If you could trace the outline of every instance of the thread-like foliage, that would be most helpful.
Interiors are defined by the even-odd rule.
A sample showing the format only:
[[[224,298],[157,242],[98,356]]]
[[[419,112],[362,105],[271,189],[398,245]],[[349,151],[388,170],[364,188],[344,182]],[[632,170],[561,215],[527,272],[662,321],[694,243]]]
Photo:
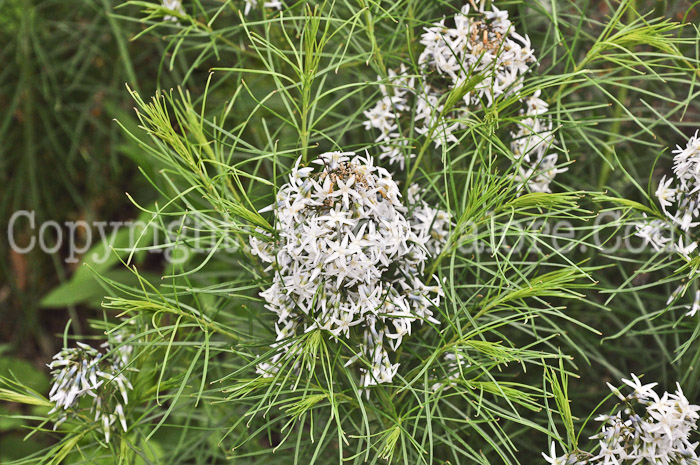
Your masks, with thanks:
[[[662,287],[683,276],[686,290],[696,287],[698,262],[611,246],[632,236],[643,214],[664,217],[650,193],[651,164],[692,124],[697,125],[698,32],[682,15],[697,14],[677,2],[469,1],[469,10],[454,2],[352,0],[287,2],[197,0],[159,3],[131,0],[110,13],[109,20],[137,29],[133,41],[162,44],[160,82],[178,82],[150,93],[131,85],[123,91],[133,99],[137,124],[118,117],[120,131],[145,161],[140,172],[156,201],[128,196],[149,230],[160,232],[170,254],[157,281],[140,271],[139,256],[155,247],[149,233],[114,251],[129,276],[120,280],[94,270],[108,293],[90,327],[114,356],[128,352],[113,378],[130,382],[128,397],[111,429],[85,415],[89,393],[69,405],[74,411],[50,434],[55,443],[15,463],[210,463],[351,464],[533,463],[556,440],[569,452],[584,446],[576,429],[596,426],[582,423],[607,389],[599,373],[617,379],[638,365],[682,385],[689,398],[698,392],[697,374],[682,371],[697,360],[697,323],[667,318],[666,291],[653,292],[647,275]],[[439,35],[443,17],[459,19],[460,10],[472,16],[474,36],[459,43],[499,42],[502,30],[486,30],[492,20],[535,50],[505,89],[489,93],[507,66],[495,58],[498,70],[471,56],[458,85],[440,87],[439,76],[424,76],[425,29]],[[379,155],[388,146],[364,123],[379,101],[402,105],[390,134],[401,140],[402,163],[389,164]],[[49,394],[28,389],[18,375],[1,379],[0,400],[50,409]],[[546,132],[539,155],[527,158],[515,140]],[[27,419],[37,436],[56,420],[43,410]],[[89,340],[67,328],[63,343],[66,350]],[[384,253],[394,232],[398,252]],[[495,44],[478,53],[503,53]],[[336,152],[356,152],[361,156],[351,160]],[[523,102],[535,102],[534,111],[523,111]],[[649,4],[667,4],[647,14]],[[426,107],[422,92],[436,100]],[[439,129],[451,124],[448,140]],[[309,242],[324,253],[309,253]]]

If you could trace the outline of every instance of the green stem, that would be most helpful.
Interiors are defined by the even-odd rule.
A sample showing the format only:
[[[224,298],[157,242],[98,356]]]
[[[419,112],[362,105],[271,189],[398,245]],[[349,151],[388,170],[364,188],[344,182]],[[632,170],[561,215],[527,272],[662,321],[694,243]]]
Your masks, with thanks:
[[[611,159],[613,150],[611,148],[614,135],[619,133],[621,126],[622,107],[627,99],[628,95],[628,87],[623,86],[620,91],[618,98],[620,104],[615,107],[613,115],[613,124],[611,128],[611,134],[605,147],[604,151],[604,155],[607,162],[602,165],[598,183],[598,191],[602,190],[605,185],[612,170],[612,163]],[[635,13],[636,0],[630,0],[630,6],[626,15],[628,20],[632,20]],[[623,78],[629,75],[630,71],[626,68],[621,71]]]
[[[373,60],[379,69],[378,71],[383,78],[386,78],[387,74],[387,70],[382,58],[380,46],[378,46],[374,32],[374,25],[369,7],[366,5],[364,0],[360,0],[360,4],[365,10],[364,15],[366,23],[368,37],[370,41],[372,49],[371,52],[371,60]]]

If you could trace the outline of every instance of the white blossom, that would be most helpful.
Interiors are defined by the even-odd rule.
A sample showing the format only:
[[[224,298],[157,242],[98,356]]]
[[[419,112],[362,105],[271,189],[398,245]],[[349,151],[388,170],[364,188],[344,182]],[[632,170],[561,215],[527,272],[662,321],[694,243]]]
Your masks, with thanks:
[[[244,10],[244,15],[248,15],[251,10],[258,8],[261,2],[264,8],[275,9],[280,10],[283,6],[281,0],[269,0],[265,1],[261,0],[244,0],[245,5]]]
[[[386,142],[380,145],[381,157],[403,169],[406,157],[412,158],[414,154],[401,148],[407,145],[400,135],[399,119],[406,110],[413,108],[416,133],[431,137],[436,147],[458,142],[455,132],[465,127],[462,121],[467,115],[469,109],[474,109],[485,103],[490,106],[494,99],[506,93],[516,91],[521,87],[522,74],[528,71],[530,62],[535,62],[534,54],[529,46],[529,38],[518,35],[511,26],[507,12],[503,12],[494,7],[492,12],[485,12],[483,8],[470,14],[470,5],[466,5],[450,20],[454,22],[454,28],[445,25],[446,18],[425,29],[420,42],[424,47],[418,59],[420,74],[417,78],[408,75],[406,67],[402,65],[398,71],[389,69],[388,78],[392,88],[381,86],[382,96],[373,109],[365,112],[366,120],[365,127],[379,129],[380,133],[375,142]],[[483,76],[483,80],[445,113],[443,97],[475,75]],[[408,98],[413,95],[413,106]]]
[[[588,456],[591,454],[581,453],[568,453],[561,456],[556,456],[556,447],[554,441],[550,445],[550,454],[546,455],[543,451],[542,455],[546,462],[552,465],[584,465],[588,464]]]
[[[453,18],[455,28],[445,27],[445,19],[430,27],[425,28],[420,42],[425,47],[419,58],[419,64],[438,73],[448,79],[448,87],[453,88],[460,86],[473,76],[479,75],[484,78],[473,90],[464,96],[464,101],[467,106],[478,106],[485,100],[488,107],[495,99],[506,93],[516,92],[522,85],[522,77],[536,60],[528,37],[519,35],[508,18],[508,13],[493,6],[491,11],[484,11],[484,2],[480,2],[480,9],[470,16],[470,5],[466,4]]]
[[[656,194],[666,215],[685,232],[700,223],[696,220],[700,213],[700,138],[697,131],[689,140],[684,148],[679,146],[673,151],[674,155],[673,171],[676,178],[667,180],[663,178]],[[678,182],[675,188],[671,188],[672,181]],[[670,207],[675,206],[675,211]]]
[[[666,207],[671,206],[676,199],[676,196],[679,190],[668,187],[673,182],[673,178],[669,177],[667,180],[665,175],[661,180],[657,189],[656,194],[657,198],[658,198],[663,210],[666,211]]]
[[[697,314],[700,309],[700,290],[697,290],[694,295],[692,304],[684,304],[679,307],[687,310],[685,315],[691,317]],[[668,298],[666,304],[669,305],[684,293],[685,285],[681,284],[682,285],[677,286]]]
[[[404,338],[411,334],[414,324],[426,321],[439,324],[430,308],[439,305],[442,289],[435,276],[433,286],[423,280],[425,262],[445,243],[449,217],[419,200],[417,188],[411,188],[411,199],[415,204],[415,217],[408,216],[410,210],[401,201],[400,191],[387,170],[374,165],[371,157],[356,156],[352,153],[333,152],[322,154],[314,163],[320,168],[300,167],[300,158],[292,169],[289,181],[278,190],[276,202],[265,209],[274,211],[276,234],[274,238],[261,231],[250,237],[251,251],[269,265],[274,274],[271,286],[261,293],[268,309],[276,314],[277,351],[272,360],[258,364],[257,372],[265,376],[273,376],[284,354],[290,350],[290,336],[318,329],[326,330],[335,337],[352,341],[368,364],[360,367],[361,383],[364,387],[392,381],[400,365],[390,360],[389,353],[400,346]],[[360,358],[353,356],[349,364]]]
[[[457,350],[453,352],[449,352],[444,355],[443,360],[447,363],[446,368],[447,376],[443,379],[437,382],[432,385],[432,390],[436,391],[442,388],[446,389],[452,386],[460,377],[464,369],[468,368],[472,365],[467,362],[468,358],[464,352]]]
[[[496,98],[520,91],[524,76],[537,61],[528,36],[519,35],[508,18],[508,12],[494,7],[486,12],[482,1],[480,7],[474,12],[468,3],[450,19],[454,27],[446,25],[447,17],[424,29],[420,43],[424,47],[418,60],[420,75],[410,76],[404,64],[397,70],[389,70],[387,80],[390,85],[380,85],[381,97],[373,108],[364,112],[365,118],[364,126],[366,130],[376,129],[379,133],[374,142],[379,143],[380,157],[404,170],[406,160],[414,157],[407,140],[402,137],[401,118],[408,110],[413,109],[414,132],[431,138],[436,148],[459,143],[457,132],[464,128],[470,112],[484,105],[491,106]],[[540,98],[540,90],[524,101],[525,107],[511,146],[517,164],[516,181],[535,192],[550,192],[549,186],[553,178],[565,169],[557,167],[557,157],[555,153],[546,154],[555,141],[551,118],[547,117],[548,104]],[[450,108],[445,108],[445,95],[466,83],[472,76],[479,76],[483,79],[457,103],[451,103]]]
[[[673,167],[674,177],[663,176],[655,193],[663,211],[669,220],[683,231],[687,231],[700,223],[697,218],[700,214],[700,138],[697,130],[695,135],[690,138],[685,148],[679,146],[672,152],[675,153]],[[690,253],[694,248],[689,250],[687,244],[684,248],[680,242],[678,249],[683,249]]]
[[[409,93],[415,92],[415,79],[407,74],[407,68],[402,64],[398,72],[390,69],[388,73],[388,79],[391,85],[381,85],[380,89],[382,96],[373,108],[364,112],[366,119],[363,124],[366,130],[374,128],[379,130],[379,135],[374,142],[383,142],[380,146],[380,159],[388,159],[390,164],[396,163],[403,171],[405,163],[405,156],[403,148],[408,146],[407,141],[401,138],[399,130],[399,119],[403,112],[409,109]],[[420,107],[422,100],[419,98],[415,117],[418,121],[425,112],[425,108]],[[408,157],[413,158],[415,154],[408,154]]]
[[[102,345],[108,352],[107,356],[87,344],[77,342],[75,348],[65,348],[56,354],[48,366],[51,370],[53,384],[48,397],[55,405],[49,414],[56,414],[54,430],[69,417],[77,414],[81,409],[80,400],[86,396],[92,399],[89,409],[95,421],[100,423],[107,443],[110,439],[113,424],[118,421],[124,431],[128,431],[123,407],[128,404],[128,393],[133,387],[124,372],[131,370],[128,366],[133,346],[123,345],[114,349],[108,342]],[[118,333],[114,335],[114,343],[121,344],[123,336]]]
[[[577,464],[604,465],[608,464],[627,465],[639,464],[652,465],[699,465],[700,459],[695,450],[698,446],[698,442],[691,442],[690,436],[697,429],[700,407],[689,402],[678,383],[675,393],[664,392],[660,397],[654,389],[658,383],[643,384],[637,376],[632,373],[631,380],[623,379],[623,383],[633,391],[625,396],[614,386],[607,384],[620,401],[616,414],[610,415],[600,415],[595,419],[603,424],[600,433],[590,438],[598,441],[598,447],[595,453],[576,451],[557,457],[553,443],[549,457],[543,454],[546,461],[552,465]]]
[[[636,375],[632,374],[632,380],[622,380],[633,391],[622,399],[625,404],[616,415],[599,416],[597,420],[603,423],[602,431],[591,439],[599,440],[600,450],[592,463],[606,463],[607,458],[614,463],[687,464],[700,462],[695,450],[697,443],[690,443],[690,433],[697,428],[698,413],[700,406],[691,405],[685,397],[679,385],[675,393],[664,392],[660,397],[653,389],[657,383],[642,384]]]
[[[381,86],[382,96],[373,109],[365,112],[366,120],[365,127],[379,129],[380,133],[375,142],[394,142],[380,145],[381,158],[387,158],[390,163],[396,163],[403,169],[405,158],[415,156],[400,149],[402,145],[398,123],[403,112],[410,108],[409,93],[414,95],[416,132],[431,137],[436,147],[457,143],[456,131],[465,128],[463,121],[468,112],[483,105],[490,106],[496,98],[519,90],[522,86],[522,77],[536,60],[528,37],[517,34],[508,18],[508,13],[493,6],[491,11],[484,11],[483,1],[481,7],[472,13],[468,3],[451,19],[455,27],[447,27],[446,18],[424,29],[420,42],[424,47],[418,59],[421,74],[416,78],[408,75],[406,67],[402,65],[398,71],[389,70],[388,80],[392,85],[390,89],[385,86]],[[454,89],[464,85],[472,76],[481,76],[482,80],[445,114],[443,97]]]
[[[649,220],[647,219],[635,225],[637,231],[636,231],[635,235],[643,239],[647,243],[653,247],[655,251],[670,250],[674,250],[674,245],[671,238],[673,231],[670,224],[660,219]],[[647,214],[643,214],[644,218],[647,218]]]
[[[182,15],[186,14],[182,6],[181,0],[162,0],[162,6],[167,9],[178,13]],[[164,21],[178,22],[178,17],[171,15],[165,15],[163,18]]]
[[[524,117],[518,123],[518,131],[511,133],[513,140],[511,144],[511,151],[517,163],[517,172],[515,176],[515,181],[526,185],[531,192],[551,192],[550,184],[556,175],[568,169],[557,167],[558,157],[556,153],[546,153],[554,144],[553,125],[551,119],[545,115],[550,107],[544,100],[540,99],[541,91],[537,90],[534,94],[525,100],[525,108],[520,112]]]
[[[666,218],[646,219],[636,225],[637,230],[636,235],[643,239],[657,251],[665,251],[678,254],[687,260],[697,255],[698,241],[688,237],[692,229],[700,223],[698,219],[700,212],[700,140],[699,133],[698,131],[689,139],[685,147],[678,146],[674,151],[673,171],[674,176],[662,176],[655,194]],[[696,294],[692,305],[686,306],[688,310],[687,315],[694,316],[700,308],[700,295]],[[681,289],[680,286],[669,298],[669,303],[674,300]],[[676,234],[679,228],[681,234]]]
[[[688,311],[685,315],[691,317],[695,315],[700,309],[700,290],[697,290],[695,293],[692,305],[688,306]]]
[[[451,224],[451,217],[448,212],[432,207],[424,200],[425,196],[425,192],[418,184],[412,184],[407,191],[407,200],[412,212],[410,219],[410,223],[413,230],[416,235],[421,238],[426,238],[425,245],[430,255],[435,256],[440,254],[447,241]]]

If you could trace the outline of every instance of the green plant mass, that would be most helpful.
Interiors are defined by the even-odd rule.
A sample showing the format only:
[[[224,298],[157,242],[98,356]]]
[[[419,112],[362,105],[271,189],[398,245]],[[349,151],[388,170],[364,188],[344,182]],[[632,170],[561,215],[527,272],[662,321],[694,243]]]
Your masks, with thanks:
[[[404,464],[699,465],[700,376],[700,2],[673,0],[273,0],[0,1],[0,271],[0,464]]]

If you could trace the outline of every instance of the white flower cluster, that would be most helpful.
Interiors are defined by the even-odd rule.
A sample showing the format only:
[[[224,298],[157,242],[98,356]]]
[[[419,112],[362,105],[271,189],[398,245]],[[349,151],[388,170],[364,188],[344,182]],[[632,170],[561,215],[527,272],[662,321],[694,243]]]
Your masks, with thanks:
[[[277,237],[266,240],[250,236],[251,251],[275,271],[272,286],[261,293],[268,309],[277,315],[277,353],[270,362],[258,364],[258,373],[272,377],[290,344],[290,335],[317,329],[327,330],[336,337],[354,341],[360,349],[348,364],[363,356],[370,364],[369,369],[362,367],[362,386],[391,382],[399,366],[390,362],[388,349],[395,350],[411,332],[413,322],[426,320],[438,324],[431,310],[432,305],[439,305],[442,290],[439,284],[428,286],[422,277],[430,249],[437,250],[444,237],[444,226],[449,219],[430,218],[431,212],[425,204],[415,209],[421,217],[407,218],[408,210],[401,202],[399,188],[384,168],[373,166],[372,157],[355,156],[351,153],[332,152],[323,154],[313,162],[321,167],[320,172],[312,167],[300,168],[298,159],[288,182],[279,189],[276,203],[265,209],[275,211]]]
[[[589,462],[593,456],[589,453],[580,451],[567,453],[561,456],[557,456],[556,451],[556,446],[553,441],[550,445],[550,455],[546,455],[543,451],[542,455],[547,463],[554,465],[588,465],[596,462]]]
[[[252,9],[258,8],[260,3],[262,3],[263,7],[267,8],[280,10],[284,6],[280,0],[269,0],[265,1],[257,0],[244,0],[245,4],[244,15],[248,15]]]
[[[653,389],[658,383],[644,384],[632,373],[632,380],[622,379],[624,383],[633,389],[632,393],[626,396],[622,395],[618,389],[608,383],[609,388],[624,404],[615,415],[601,415],[595,419],[603,423],[601,432],[590,438],[598,440],[599,449],[597,454],[575,453],[557,457],[552,444],[551,456],[544,456],[548,463],[555,465],[574,464],[606,465],[610,464],[689,465],[700,465],[700,459],[695,451],[699,442],[691,442],[690,436],[697,428],[699,406],[691,404],[684,395],[679,384],[675,393],[664,392],[660,397]]]
[[[522,79],[536,59],[528,37],[519,35],[508,18],[508,13],[493,6],[491,11],[485,11],[482,1],[480,8],[470,17],[470,4],[465,5],[454,17],[454,28],[446,27],[444,18],[438,23],[425,29],[420,42],[425,47],[419,58],[422,73],[417,79],[407,74],[407,68],[402,65],[399,70],[389,70],[388,81],[392,84],[380,86],[382,97],[372,109],[365,111],[364,129],[378,128],[379,134],[375,141],[380,144],[380,158],[404,168],[406,157],[413,158],[415,154],[406,154],[407,139],[402,139],[400,124],[401,115],[413,107],[409,98],[415,94],[414,120],[416,133],[432,137],[436,147],[459,142],[454,132],[466,127],[461,121],[466,118],[469,109],[474,109],[485,103],[489,107],[497,97],[519,91],[522,86]],[[545,155],[554,140],[551,118],[544,115],[548,110],[548,104],[540,99],[538,90],[535,95],[525,100],[526,109],[520,113],[525,116],[519,124],[519,130],[512,134],[514,138],[512,148],[519,165],[518,180],[525,182],[532,191],[549,192],[549,184],[554,176],[565,170],[556,168],[557,154]],[[445,111],[445,94],[463,85],[473,76],[482,76],[482,80],[456,104]]]
[[[445,18],[431,27],[426,28],[420,42],[425,48],[419,58],[419,64],[447,79],[449,88],[459,88],[472,76],[482,76],[483,80],[477,84],[473,91],[464,96],[464,101],[467,106],[475,106],[486,100],[488,107],[501,95],[517,91],[522,85],[522,77],[536,59],[528,37],[518,34],[510,21],[508,12],[492,6],[492,11],[485,11],[483,1],[475,17],[469,17],[470,5],[466,4],[454,17],[454,28],[445,27]]]
[[[556,175],[567,170],[567,168],[557,168],[558,157],[556,153],[546,154],[554,142],[553,124],[550,117],[544,115],[549,111],[549,106],[544,100],[540,99],[541,91],[537,90],[531,97],[525,99],[525,109],[520,112],[525,117],[519,121],[518,131],[511,134],[513,138],[511,145],[511,150],[518,164],[518,172],[516,176],[516,181],[526,184],[530,192],[551,192],[550,184]]]
[[[446,371],[448,376],[444,379],[436,382],[432,385],[432,391],[437,391],[442,388],[446,389],[452,386],[460,377],[463,369],[465,369],[471,366],[471,364],[467,363],[468,358],[462,351],[456,350],[458,351],[446,353],[443,359],[447,364]]]
[[[110,352],[108,343],[101,345],[111,353],[108,357],[88,345],[78,342],[75,348],[65,348],[55,355],[48,366],[51,370],[53,384],[48,397],[56,405],[49,413],[59,412],[54,425],[54,429],[66,420],[70,414],[75,414],[79,406],[80,399],[87,396],[92,398],[90,410],[94,415],[94,419],[101,422],[106,442],[110,440],[112,426],[118,419],[124,431],[128,431],[123,406],[128,404],[128,390],[134,389],[124,373],[127,367],[133,347],[124,344],[116,350]],[[115,341],[120,342],[121,338],[116,336]]]
[[[260,3],[262,3],[263,7],[267,8],[280,10],[283,6],[281,0],[269,0],[265,1],[259,0],[244,0],[245,5],[244,8],[244,15],[248,15],[251,10],[258,8]],[[165,8],[183,15],[185,15],[185,11],[182,6],[182,0],[161,0],[162,6]],[[165,15],[163,18],[164,21],[178,22],[178,18],[172,15]]]
[[[635,224],[636,230],[635,235],[645,240],[645,242],[651,245],[657,252],[662,250],[675,251],[675,245],[671,238],[673,234],[673,226],[666,221],[659,219],[648,220],[646,214],[643,214],[645,221]]]
[[[366,130],[373,128],[378,129],[380,134],[375,142],[381,143],[380,148],[380,159],[388,159],[390,164],[397,163],[403,171],[405,163],[403,149],[409,142],[405,139],[401,139],[401,132],[399,127],[401,114],[410,109],[409,98],[409,93],[414,92],[415,79],[407,74],[406,66],[401,65],[399,72],[390,69],[388,73],[392,86],[380,85],[382,97],[372,109],[365,111],[364,115],[367,119],[363,124]],[[419,99],[419,111],[417,111],[416,118],[425,119],[425,108],[430,108],[425,105],[421,106],[425,99]],[[410,154],[411,159],[416,155]]]
[[[186,14],[182,6],[181,0],[162,0],[162,6],[167,9],[178,13],[182,15]],[[171,15],[165,15],[163,18],[164,21],[178,22],[178,17]]]
[[[695,135],[690,138],[685,148],[679,146],[673,151],[674,155],[673,171],[676,177],[669,177],[663,176],[656,191],[656,195],[663,211],[669,220],[669,223],[659,219],[644,222],[638,225],[636,235],[642,238],[658,251],[665,250],[678,253],[687,258],[698,248],[698,242],[688,240],[685,244],[682,235],[677,241],[673,240],[674,230],[674,225],[679,227],[681,231],[686,232],[700,224],[697,219],[700,214],[700,138],[697,130]]]
[[[700,138],[697,131],[688,141],[685,148],[679,146],[673,151],[674,155],[673,171],[675,175],[676,186],[673,188],[674,178],[663,176],[656,192],[657,197],[665,214],[684,231],[700,224],[696,219],[700,214]],[[669,211],[668,207],[674,207],[676,211]]]
[[[417,184],[412,184],[407,191],[407,201],[411,214],[409,220],[414,233],[418,236],[431,256],[435,256],[439,255],[446,243],[450,231],[451,221],[451,217],[448,212],[432,207],[424,200],[425,196],[425,191]]]
[[[697,252],[698,242],[688,238],[689,232],[700,223],[697,218],[700,214],[700,137],[697,130],[694,135],[690,138],[685,147],[677,146],[673,152],[674,156],[673,171],[675,175],[670,177],[663,176],[656,191],[656,196],[668,220],[658,219],[646,220],[636,225],[636,235],[643,239],[657,251],[665,251],[671,253],[677,253],[687,259]],[[684,306],[688,311],[686,315],[693,316],[700,310],[700,291],[696,291],[692,304]],[[684,291],[684,285],[679,285],[671,294],[666,302],[668,306]],[[678,234],[678,240],[673,239]],[[678,228],[682,232],[677,234]]]
[[[700,290],[697,290],[694,296],[692,305],[683,305],[680,307],[688,310],[686,315],[691,317],[695,315],[700,309]],[[676,300],[683,291],[685,286],[681,284],[674,290],[668,298],[666,304],[669,305],[675,300]]]
[[[424,48],[418,60],[422,72],[416,89],[416,79],[408,75],[406,67],[402,65],[398,72],[390,69],[388,78],[392,86],[381,86],[382,97],[372,109],[365,112],[367,119],[364,124],[366,129],[379,128],[380,134],[376,141],[382,143],[380,158],[387,158],[390,163],[398,163],[403,170],[404,156],[402,148],[407,142],[400,139],[399,122],[402,113],[411,108],[408,98],[410,93],[414,93],[416,98],[414,119],[417,133],[432,136],[436,147],[449,143],[458,142],[454,132],[465,127],[457,119],[466,115],[467,109],[479,106],[485,100],[489,106],[501,95],[518,90],[522,85],[522,77],[529,69],[529,64],[536,60],[528,38],[517,34],[508,18],[508,13],[492,6],[492,11],[484,11],[483,2],[480,8],[475,16],[470,17],[470,5],[466,4],[454,17],[454,28],[446,27],[444,18],[438,23],[426,29],[420,40]],[[464,85],[470,77],[479,75],[483,78],[472,91],[464,94],[462,105],[456,104],[444,115],[445,105],[442,97],[452,90]]]

